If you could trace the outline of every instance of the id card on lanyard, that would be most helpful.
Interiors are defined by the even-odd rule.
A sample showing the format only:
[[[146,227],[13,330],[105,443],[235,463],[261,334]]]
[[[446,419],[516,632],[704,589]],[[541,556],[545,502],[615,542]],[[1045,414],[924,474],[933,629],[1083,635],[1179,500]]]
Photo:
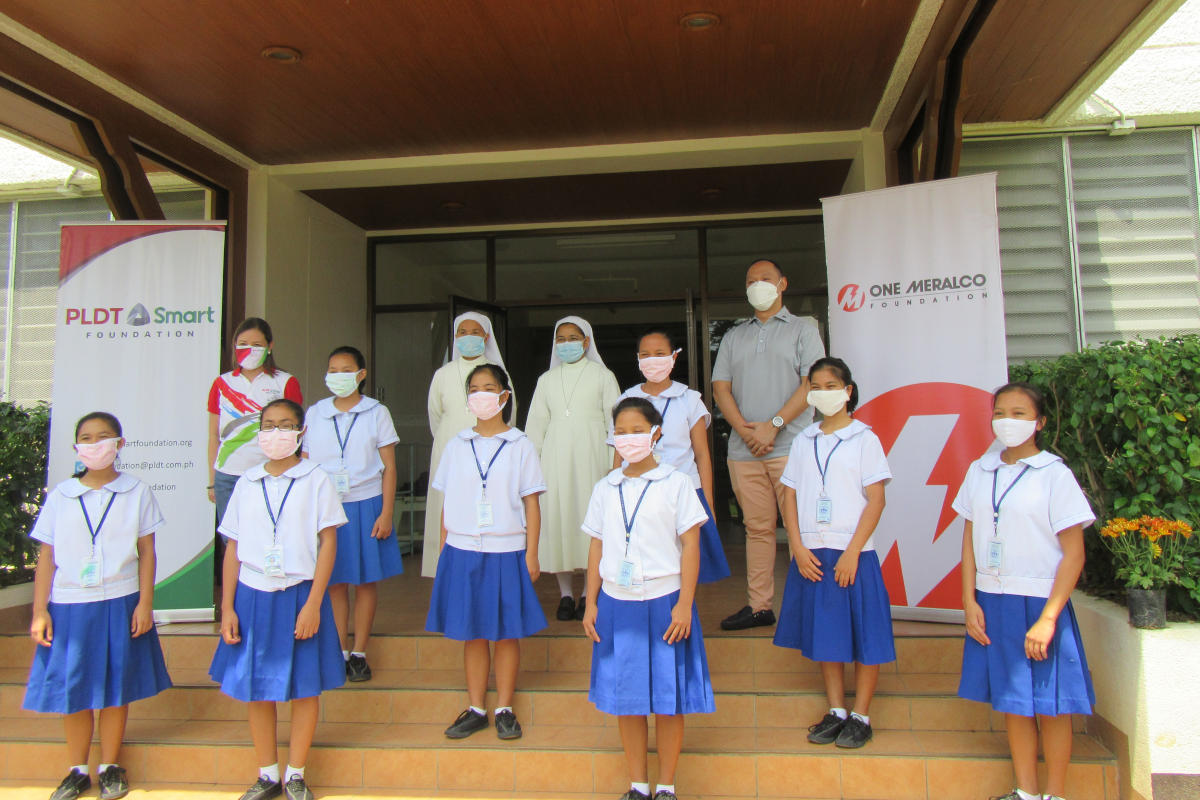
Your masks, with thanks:
[[[493,527],[494,523],[494,518],[492,506],[488,499],[487,490],[488,475],[499,456],[509,441],[503,438],[499,446],[489,462],[486,469],[480,464],[475,444],[475,439],[471,438],[470,443],[476,465],[482,484],[481,498],[477,506],[477,528]]]
[[[992,492],[991,497],[993,513],[993,538],[988,542],[987,560],[986,565],[988,569],[999,570],[1003,567],[1003,543],[999,536],[998,526],[1001,506],[1007,496],[1024,475],[1029,471],[1030,467],[1027,463],[1021,471],[997,499],[999,466],[993,473]]]
[[[632,588],[635,564],[629,557],[632,531],[641,505],[652,483],[648,478],[631,516],[627,514],[623,493],[624,480],[618,486],[618,491],[625,533],[625,547],[623,559],[620,568],[617,583],[623,588]]]
[[[351,412],[351,422],[348,427],[344,440],[341,435],[336,412],[332,419],[335,430],[335,435],[340,451],[340,459],[337,470],[330,474],[339,497],[343,496],[350,492],[350,475],[346,464],[345,451],[349,441],[351,433],[359,415],[359,412]]]
[[[115,492],[110,495],[109,500],[97,525],[93,527],[91,520],[81,495],[77,498],[90,535],[91,543],[90,554],[83,559],[80,571],[80,587],[85,588],[95,588],[100,586],[102,578],[102,562],[96,546],[99,535],[115,500],[116,496]]]
[[[280,503],[278,514],[272,509],[266,488],[267,476],[260,481],[265,506],[273,527],[273,537],[272,544],[267,548],[264,558],[264,567],[263,571],[268,577],[281,578],[286,577],[283,556],[283,546],[278,540],[278,527],[286,502],[297,478],[291,478]]]
[[[826,494],[826,477],[830,461],[833,455],[844,440],[839,437],[837,441],[826,457],[823,465],[819,456],[818,447],[818,436],[813,436],[813,443],[814,457],[821,482],[821,490],[816,502],[815,515],[817,524],[831,524],[833,513],[832,499]]]

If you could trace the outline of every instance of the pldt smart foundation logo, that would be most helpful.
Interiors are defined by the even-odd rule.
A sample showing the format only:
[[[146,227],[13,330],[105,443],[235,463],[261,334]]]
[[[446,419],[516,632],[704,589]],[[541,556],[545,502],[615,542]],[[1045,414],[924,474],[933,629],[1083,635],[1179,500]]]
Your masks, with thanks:
[[[216,323],[216,310],[210,305],[204,308],[174,309],[159,305],[151,310],[139,302],[129,307],[99,307],[81,308],[69,307],[65,309],[64,325],[69,329],[78,328],[86,339],[175,338],[190,338],[195,336],[195,328]]]
[[[847,283],[837,292],[836,301],[845,312],[854,312],[864,309],[895,309],[939,305],[948,303],[976,301],[988,298],[988,277],[982,273],[964,274],[955,276],[919,278],[911,281],[906,286],[901,282],[880,283],[869,286],[864,290],[858,283]]]

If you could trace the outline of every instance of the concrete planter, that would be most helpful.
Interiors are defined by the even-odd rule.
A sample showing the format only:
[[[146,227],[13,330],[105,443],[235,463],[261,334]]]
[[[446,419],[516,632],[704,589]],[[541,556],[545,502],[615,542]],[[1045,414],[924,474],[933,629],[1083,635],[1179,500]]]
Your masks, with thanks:
[[[0,610],[25,605],[32,603],[33,597],[33,582],[31,581],[25,583],[17,584],[0,589]]]
[[[1200,623],[1172,623],[1160,630],[1133,628],[1126,607],[1078,592],[1072,597],[1097,695],[1095,714],[1088,721],[1088,731],[1099,736],[1118,757],[1123,799],[1144,800],[1200,796],[1191,792],[1200,784],[1200,693],[1196,689],[1200,668]]]

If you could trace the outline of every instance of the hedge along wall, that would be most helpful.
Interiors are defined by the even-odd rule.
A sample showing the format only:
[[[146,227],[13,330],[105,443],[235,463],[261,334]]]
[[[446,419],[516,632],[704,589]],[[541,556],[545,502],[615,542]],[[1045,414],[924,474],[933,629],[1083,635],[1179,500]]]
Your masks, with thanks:
[[[43,404],[30,408],[24,408],[8,402],[0,402],[0,567],[20,568],[33,565],[38,547],[28,536],[44,497],[49,426],[49,407]]]
[[[1046,393],[1047,419],[1042,446],[1064,457],[1091,500],[1100,525],[1114,516],[1133,517],[1145,514],[1183,520],[1200,529],[1200,335],[1146,341],[1110,343],[1051,360],[1010,366],[1011,379],[1031,382]],[[1112,559],[1093,529],[1086,534],[1087,558],[1083,584],[1096,589],[1117,588]],[[1200,617],[1200,548],[1193,546],[1190,567],[1183,586],[1171,591],[1172,606]]]

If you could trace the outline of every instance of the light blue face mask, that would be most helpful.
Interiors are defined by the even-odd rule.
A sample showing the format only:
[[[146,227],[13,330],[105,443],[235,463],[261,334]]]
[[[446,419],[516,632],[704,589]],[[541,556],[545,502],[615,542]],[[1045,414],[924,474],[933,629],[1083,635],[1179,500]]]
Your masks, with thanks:
[[[568,341],[555,344],[556,353],[561,360],[566,363],[574,363],[584,356],[585,351],[584,346],[582,341]]]
[[[469,334],[457,337],[454,344],[461,355],[468,358],[474,358],[480,356],[485,352],[485,341],[484,337]]]

